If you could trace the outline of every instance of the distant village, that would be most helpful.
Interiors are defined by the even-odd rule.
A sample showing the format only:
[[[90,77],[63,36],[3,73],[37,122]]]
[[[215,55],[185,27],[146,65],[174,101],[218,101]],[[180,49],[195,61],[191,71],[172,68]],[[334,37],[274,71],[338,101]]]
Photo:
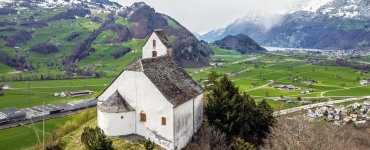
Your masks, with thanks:
[[[328,105],[314,109],[314,108],[310,109],[307,109],[306,114],[308,117],[316,119],[317,118],[323,118],[325,121],[335,123],[333,124],[341,125],[353,123],[357,125],[363,124],[370,120],[370,101],[365,101],[362,103],[357,103],[351,104],[347,106],[339,105],[341,106],[329,105]]]
[[[357,56],[365,56],[370,55],[370,50],[329,50],[327,51],[322,51],[321,50],[322,54],[329,56],[329,58],[334,59],[340,58],[344,58],[348,56],[356,57]]]

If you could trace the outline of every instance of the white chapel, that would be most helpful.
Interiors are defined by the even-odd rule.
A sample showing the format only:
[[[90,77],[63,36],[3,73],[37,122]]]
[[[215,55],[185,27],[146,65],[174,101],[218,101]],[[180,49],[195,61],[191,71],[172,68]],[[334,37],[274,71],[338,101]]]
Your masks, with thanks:
[[[175,62],[172,57],[172,47],[163,30],[155,30],[142,48],[142,58],[130,66],[119,75],[98,98],[98,125],[104,132],[107,136],[118,136],[139,135],[154,142],[165,149],[172,150],[181,149],[186,146],[196,131],[201,127],[203,112],[203,89],[179,66]]]

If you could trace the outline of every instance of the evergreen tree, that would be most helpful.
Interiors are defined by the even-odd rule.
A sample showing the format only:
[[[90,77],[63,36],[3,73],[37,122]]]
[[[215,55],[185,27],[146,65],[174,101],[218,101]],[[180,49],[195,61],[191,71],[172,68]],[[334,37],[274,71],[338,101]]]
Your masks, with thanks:
[[[275,121],[273,115],[273,109],[269,106],[265,100],[261,101],[258,105],[255,103],[254,99],[245,93],[240,93],[238,87],[236,87],[234,83],[225,75],[218,80],[220,81],[215,81],[213,88],[207,96],[208,100],[208,104],[205,110],[205,114],[207,117],[209,123],[219,129],[220,131],[225,133],[229,142],[236,136],[243,138],[247,142],[257,145],[261,144],[266,135],[269,131],[269,127],[272,126]]]
[[[215,82],[215,84],[211,93],[207,96],[208,98],[208,107],[206,107],[206,111],[205,112],[208,118],[209,122],[221,130],[222,132],[230,134],[234,132],[233,130],[235,125],[234,122],[233,124],[236,114],[236,113],[233,107],[236,107],[232,104],[238,101],[235,99],[240,99],[238,88],[228,79],[226,75],[224,75],[220,80],[219,82]]]
[[[211,71],[208,75],[208,80],[205,84],[205,86],[207,90],[211,90],[215,84],[217,80],[217,79],[221,76],[214,71]]]
[[[94,128],[89,127],[85,127],[83,132],[81,136],[81,140],[82,142],[88,150],[113,150],[112,143],[112,141],[106,138],[106,136],[102,130],[98,127]]]

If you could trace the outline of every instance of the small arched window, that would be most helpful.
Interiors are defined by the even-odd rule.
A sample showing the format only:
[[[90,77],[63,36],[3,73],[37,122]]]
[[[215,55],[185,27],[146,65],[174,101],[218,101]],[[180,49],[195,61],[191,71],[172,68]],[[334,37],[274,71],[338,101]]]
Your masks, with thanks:
[[[155,49],[156,45],[156,40],[154,38],[153,42],[153,46]]]
[[[152,57],[157,57],[157,51],[152,51]]]

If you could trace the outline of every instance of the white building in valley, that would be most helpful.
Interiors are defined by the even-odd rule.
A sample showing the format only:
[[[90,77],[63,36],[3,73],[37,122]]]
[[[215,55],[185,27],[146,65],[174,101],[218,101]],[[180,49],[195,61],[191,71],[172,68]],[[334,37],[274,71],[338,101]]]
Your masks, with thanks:
[[[359,81],[361,85],[370,85],[370,78],[368,79],[364,79]]]
[[[130,66],[117,77],[112,83],[98,98],[98,126],[104,131],[106,135],[111,136],[139,135],[149,139],[164,148],[169,150],[182,149],[189,142],[191,138],[201,125],[203,113],[203,89],[180,67],[175,62],[171,56],[172,47],[167,38],[162,30],[155,30],[142,48],[143,54],[142,58]]]

